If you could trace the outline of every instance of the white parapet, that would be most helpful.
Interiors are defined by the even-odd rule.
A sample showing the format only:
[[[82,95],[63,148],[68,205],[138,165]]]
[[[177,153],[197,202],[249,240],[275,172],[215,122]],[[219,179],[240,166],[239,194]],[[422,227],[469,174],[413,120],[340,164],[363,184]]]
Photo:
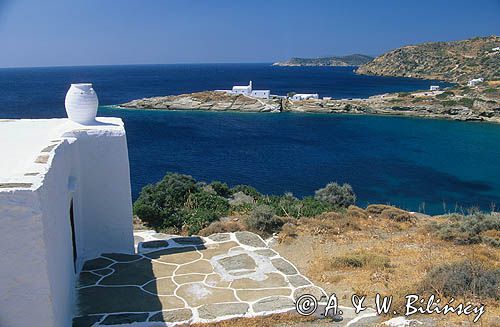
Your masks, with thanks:
[[[81,125],[66,119],[22,120],[0,120],[0,133],[2,157],[0,161],[0,244],[2,251],[0,258],[0,325],[13,327],[30,326],[70,326],[73,312],[75,276],[85,260],[107,252],[133,253],[132,206],[128,154],[125,130],[122,121],[117,118],[98,118],[94,125]]]

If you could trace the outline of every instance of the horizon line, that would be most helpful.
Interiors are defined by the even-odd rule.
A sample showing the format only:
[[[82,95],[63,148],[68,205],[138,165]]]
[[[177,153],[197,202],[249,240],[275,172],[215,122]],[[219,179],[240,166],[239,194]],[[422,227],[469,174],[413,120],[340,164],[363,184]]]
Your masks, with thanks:
[[[267,64],[271,65],[276,62],[217,62],[195,63],[149,63],[127,64],[90,64],[68,65],[40,66],[14,66],[0,67],[0,70],[15,69],[52,68],[69,68],[92,67],[103,67],[138,66],[150,66],[173,65],[242,65],[263,64]],[[337,67],[335,66],[309,66],[312,67]],[[353,66],[342,66],[345,67],[356,67],[355,65]]]

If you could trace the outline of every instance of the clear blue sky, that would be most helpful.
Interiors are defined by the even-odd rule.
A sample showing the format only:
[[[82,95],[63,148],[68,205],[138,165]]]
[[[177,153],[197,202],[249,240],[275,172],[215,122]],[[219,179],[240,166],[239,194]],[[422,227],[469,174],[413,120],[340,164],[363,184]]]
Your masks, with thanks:
[[[431,41],[444,41],[496,34],[500,35],[500,0],[459,0],[455,1],[423,0],[415,1],[391,0],[372,1],[366,0],[349,1],[325,0],[257,0],[251,1],[231,0],[0,0],[0,67],[114,64],[183,63],[246,62],[270,62],[295,56],[310,57],[359,53],[376,55],[403,45]]]

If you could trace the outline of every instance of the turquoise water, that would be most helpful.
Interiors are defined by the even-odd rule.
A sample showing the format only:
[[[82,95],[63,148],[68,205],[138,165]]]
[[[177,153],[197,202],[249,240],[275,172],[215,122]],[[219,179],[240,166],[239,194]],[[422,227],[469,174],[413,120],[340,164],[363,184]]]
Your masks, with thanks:
[[[477,206],[488,209],[491,203],[500,204],[500,125],[389,117],[312,114],[262,114],[195,112],[126,111],[100,107],[99,115],[118,116],[124,119],[128,138],[133,196],[137,196],[143,186],[158,180],[168,171],[186,173],[202,180],[221,180],[230,184],[249,184],[266,193],[292,192],[298,196],[310,195],[330,181],[346,182],[352,184],[358,196],[358,204],[379,203],[392,203],[408,209],[433,213]],[[285,94],[290,91],[313,92],[337,98],[367,97],[378,93],[427,89],[432,85],[448,85],[441,82],[401,78],[355,75],[352,67],[278,67],[267,64],[219,64],[215,65],[160,65],[0,69],[0,118],[40,118],[65,117],[64,96],[71,82],[92,82],[103,106],[117,104],[138,98],[224,88],[253,81],[256,88],[271,89],[274,94]]]
[[[102,114],[123,117],[127,128],[134,194],[138,192],[141,186],[158,180],[168,171],[185,173],[206,181],[221,180],[231,185],[240,184],[253,185],[262,192],[278,194],[289,191],[298,196],[310,195],[329,181],[347,182],[352,185],[358,197],[357,203],[362,206],[372,203],[391,203],[407,209],[435,214],[445,211],[465,210],[475,205],[488,210],[494,202],[500,205],[500,124],[475,123],[382,116],[371,116],[287,113],[280,114],[168,111],[134,111],[100,108]]]

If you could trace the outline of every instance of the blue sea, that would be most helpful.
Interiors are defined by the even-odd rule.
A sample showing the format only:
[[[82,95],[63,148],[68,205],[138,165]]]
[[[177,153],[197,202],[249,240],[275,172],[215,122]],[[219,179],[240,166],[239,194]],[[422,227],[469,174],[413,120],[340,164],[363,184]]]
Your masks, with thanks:
[[[232,185],[248,183],[264,193],[275,194],[291,192],[298,196],[313,195],[314,191],[331,181],[351,183],[358,197],[357,205],[364,206],[371,203],[390,203],[406,209],[434,214],[477,207],[488,210],[495,204],[500,206],[500,125],[398,117],[286,113],[280,114],[129,110],[114,109],[113,105],[138,98],[228,88],[235,84],[247,84],[251,79],[256,89],[271,89],[273,94],[283,95],[288,92],[313,93],[336,98],[362,98],[381,93],[425,89],[432,85],[446,86],[446,83],[412,79],[355,75],[352,67],[274,67],[268,64],[207,64],[203,65],[154,65],[0,69],[0,118],[40,118],[65,117],[64,98],[70,83],[92,82],[100,100],[99,116],[120,116],[125,122],[129,147],[133,197],[137,197],[143,186],[158,180],[168,171],[189,174],[202,181],[220,180]]]

